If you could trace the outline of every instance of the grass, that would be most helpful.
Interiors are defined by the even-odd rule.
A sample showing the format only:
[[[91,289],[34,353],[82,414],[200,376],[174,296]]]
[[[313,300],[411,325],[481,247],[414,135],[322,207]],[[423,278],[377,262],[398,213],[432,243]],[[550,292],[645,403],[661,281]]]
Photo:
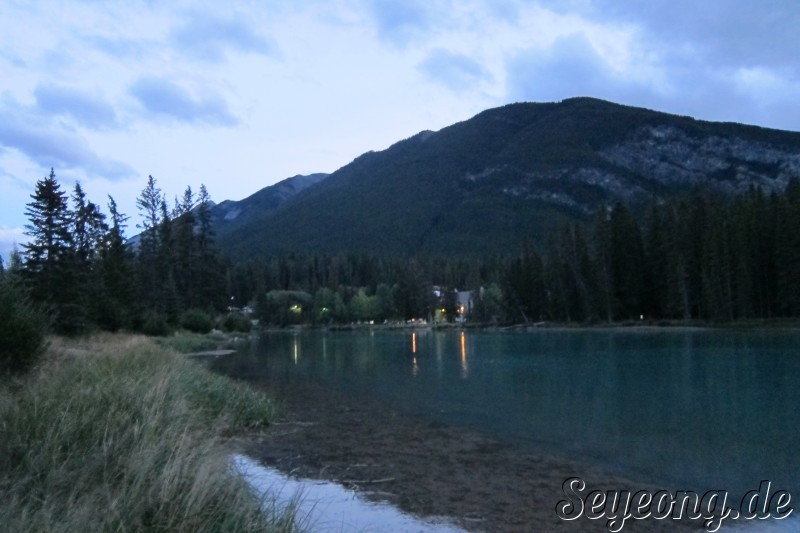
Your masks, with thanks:
[[[244,385],[215,374],[144,337],[106,335],[71,345],[57,339],[52,341],[44,364],[32,375],[20,381],[0,384],[0,522],[5,531],[234,531],[293,531],[297,529],[290,512],[281,514],[265,505],[232,468],[225,436],[268,424],[277,416],[274,402]]]
[[[154,342],[163,347],[181,353],[190,353],[216,349],[219,345],[225,341],[225,337],[219,337],[209,334],[201,334],[182,331],[169,336],[154,338]]]
[[[184,354],[226,348],[231,348],[247,341],[248,337],[246,334],[236,333],[224,333],[219,331],[215,331],[205,334],[194,333],[186,330],[180,330],[168,336],[153,338],[156,343],[161,346]]]

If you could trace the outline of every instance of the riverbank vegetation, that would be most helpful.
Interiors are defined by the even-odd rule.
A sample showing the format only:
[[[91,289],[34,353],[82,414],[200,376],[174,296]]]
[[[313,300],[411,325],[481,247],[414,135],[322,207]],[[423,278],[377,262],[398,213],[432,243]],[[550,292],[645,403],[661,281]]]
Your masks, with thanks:
[[[571,324],[670,323],[733,323],[800,318],[800,182],[792,179],[784,192],[767,195],[755,187],[736,197],[723,197],[696,189],[656,205],[632,207],[619,204],[600,208],[592,220],[564,227],[545,243],[525,243],[504,255],[484,256],[472,249],[459,256],[417,255],[390,256],[361,253],[288,253],[234,264],[222,257],[215,246],[209,195],[203,186],[197,198],[189,187],[171,209],[151,176],[137,201],[142,219],[139,235],[129,241],[124,237],[125,217],[110,198],[107,218],[76,184],[70,203],[52,174],[38,184],[28,208],[30,242],[13,259],[6,276],[15,276],[34,304],[46,310],[55,331],[69,335],[96,329],[137,331],[150,335],[165,335],[180,328],[204,334],[212,329],[248,332],[253,317],[265,326],[405,323],[410,320],[488,324],[532,324],[550,322]]]
[[[589,223],[566,226],[543,246],[526,243],[506,256],[476,257],[381,257],[362,254],[293,254],[235,265],[229,274],[230,290],[237,301],[255,301],[261,322],[273,324],[375,322],[406,320],[412,318],[455,320],[463,306],[466,320],[479,323],[525,323],[550,322],[588,324],[642,322],[651,323],[746,323],[791,319],[800,315],[800,182],[793,179],[783,193],[767,195],[755,188],[737,197],[712,196],[698,189],[661,204],[644,207],[637,211],[620,204],[600,210]]]
[[[5,374],[16,374],[23,373],[33,366],[43,351],[45,342],[45,335],[47,328],[47,318],[41,310],[33,304],[24,288],[12,276],[0,275],[0,379]]]
[[[38,181],[26,211],[30,223],[25,227],[30,240],[22,246],[22,252],[13,254],[8,271],[30,295],[31,300],[47,313],[53,330],[59,334],[76,335],[99,329],[114,331],[122,329],[162,336],[180,327],[205,332],[217,325],[214,321],[219,315],[221,321],[227,306],[223,263],[214,245],[214,235],[210,217],[211,199],[203,185],[196,196],[189,186],[180,199],[176,198],[172,207],[151,176],[137,200],[142,222],[137,227],[140,231],[132,243],[124,236],[128,216],[119,212],[113,198],[108,199],[108,216],[87,197],[78,182],[70,195],[64,192],[51,169],[50,175]]]
[[[260,502],[243,479],[232,470],[226,439],[237,432],[267,425],[276,417],[275,403],[251,388],[207,371],[204,367],[141,336],[104,335],[86,340],[67,341],[53,338],[41,364],[27,376],[0,381],[0,511],[0,522],[7,531],[295,531],[291,513],[272,512],[268,502]]]

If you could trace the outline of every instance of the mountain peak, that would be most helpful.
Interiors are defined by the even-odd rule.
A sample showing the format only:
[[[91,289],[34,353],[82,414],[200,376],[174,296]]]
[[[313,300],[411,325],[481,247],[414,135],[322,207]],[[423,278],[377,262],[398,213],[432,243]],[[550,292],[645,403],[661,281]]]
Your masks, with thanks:
[[[770,191],[783,189],[792,177],[800,177],[800,134],[737,124],[707,122],[582,96],[551,103],[516,103],[485,111],[472,118],[433,132],[425,130],[382,151],[366,153],[251,223],[231,226],[224,243],[234,255],[288,251],[364,251],[394,253],[426,252],[465,255],[516,250],[525,237],[544,243],[563,223],[585,220],[602,206],[620,202],[636,207],[699,187],[721,194],[736,194],[754,186]]]

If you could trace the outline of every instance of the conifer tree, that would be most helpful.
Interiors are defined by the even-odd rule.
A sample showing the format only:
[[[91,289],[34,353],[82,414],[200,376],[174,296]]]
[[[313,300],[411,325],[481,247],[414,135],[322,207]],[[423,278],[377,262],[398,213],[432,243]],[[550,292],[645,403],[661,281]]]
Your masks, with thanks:
[[[31,288],[31,294],[35,301],[49,305],[57,327],[68,318],[68,307],[75,288],[70,277],[70,256],[72,241],[69,231],[70,217],[66,195],[59,186],[53,168],[48,176],[38,181],[31,202],[27,205],[26,214],[31,222],[26,226],[26,234],[32,239],[24,246],[24,271]]]
[[[617,204],[612,211],[610,216],[611,246],[610,258],[615,300],[618,306],[619,318],[637,318],[643,313],[642,302],[642,295],[644,288],[643,272],[644,260],[644,253],[640,229],[637,222],[629,210],[621,204]]]
[[[115,201],[110,195],[108,206],[111,224],[100,248],[99,275],[102,288],[98,297],[98,308],[97,319],[99,324],[105,329],[113,331],[131,324],[133,316],[137,311],[135,307],[135,285],[132,255],[125,242],[124,232],[125,222],[130,218],[119,212]]]
[[[609,218],[605,208],[601,208],[595,218],[593,231],[595,264],[597,269],[598,287],[598,302],[600,315],[605,317],[609,323],[615,319],[617,305],[615,296],[616,292],[614,281],[612,248],[613,241]]]
[[[162,192],[156,185],[155,179],[150,175],[147,183],[137,200],[137,205],[142,217],[142,222],[136,226],[141,230],[139,237],[137,260],[140,294],[141,302],[147,310],[154,313],[158,311],[160,296],[160,288],[163,278],[159,279],[159,273],[157,268],[161,236],[158,230],[161,223],[160,211],[163,200]]]
[[[207,308],[221,310],[228,296],[225,290],[225,269],[220,260],[219,255],[214,243],[215,236],[211,212],[213,203],[205,185],[201,184],[196,207],[197,279],[197,286],[195,290],[201,295],[200,306]]]
[[[780,311],[784,316],[800,316],[800,230],[800,180],[794,179],[787,185],[781,205],[778,226],[778,237],[776,242],[778,303],[777,304]]]
[[[171,252],[170,264],[174,278],[176,289],[185,308],[200,308],[199,299],[197,292],[199,288],[196,273],[198,261],[197,244],[195,237],[195,217],[193,211],[195,204],[194,196],[191,187],[187,187],[180,201],[176,198],[172,216],[172,229],[170,237],[171,242],[169,247]]]

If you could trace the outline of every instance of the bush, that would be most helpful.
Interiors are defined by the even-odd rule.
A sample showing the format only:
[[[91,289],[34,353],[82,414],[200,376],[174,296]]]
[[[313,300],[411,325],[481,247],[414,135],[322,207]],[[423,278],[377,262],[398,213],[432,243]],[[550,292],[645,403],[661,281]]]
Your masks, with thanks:
[[[170,328],[164,315],[156,312],[148,312],[145,313],[141,328],[141,332],[149,336],[167,336],[170,332]]]
[[[54,308],[53,325],[54,332],[59,335],[74,337],[86,333],[89,329],[89,323],[85,308],[81,305],[69,303],[59,305]]]
[[[222,323],[222,328],[227,332],[238,332],[249,333],[252,327],[251,319],[240,313],[229,313],[224,319]]]
[[[47,325],[47,319],[41,311],[31,303],[25,291],[20,287],[8,280],[0,280],[0,373],[5,372],[19,373],[29,369],[36,361],[43,350]]]
[[[199,309],[190,309],[182,314],[180,323],[182,327],[192,332],[204,334],[210,332],[213,328],[213,320],[209,314]]]

